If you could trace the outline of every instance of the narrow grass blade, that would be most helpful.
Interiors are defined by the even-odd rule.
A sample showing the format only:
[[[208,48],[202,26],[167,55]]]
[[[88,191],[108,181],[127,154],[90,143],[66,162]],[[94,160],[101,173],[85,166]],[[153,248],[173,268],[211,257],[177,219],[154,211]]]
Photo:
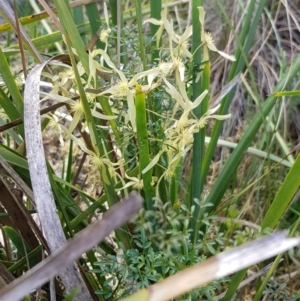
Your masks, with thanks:
[[[0,164],[1,168],[3,168],[9,176],[18,186],[25,194],[29,199],[34,200],[33,192],[32,191],[26,184],[16,171],[7,163],[1,155],[1,149],[0,151]]]
[[[4,226],[3,229],[7,236],[15,247],[19,255],[20,254],[25,260],[25,266],[26,266],[28,270],[37,264],[37,256],[30,256],[29,258],[29,253],[32,251],[27,243],[17,231],[11,227],[7,226]],[[39,248],[38,244],[35,248]]]
[[[138,30],[139,42],[139,49],[140,55],[142,62],[144,70],[147,70],[147,63],[145,50],[144,43],[144,37],[142,29],[142,11],[141,6],[142,4],[140,0],[135,0],[135,6],[137,21]]]
[[[25,170],[28,170],[28,163],[26,159],[21,155],[13,150],[5,146],[0,144],[0,154],[6,162],[13,166],[19,167]]]
[[[285,211],[290,203],[293,197],[299,188],[300,184],[300,156],[299,154],[294,163],[286,177],[282,185],[276,195],[276,196],[268,210],[261,224],[262,229],[266,228],[270,228],[274,229],[280,219],[283,215]]]
[[[244,135],[228,160],[223,168],[206,200],[209,204],[210,203],[214,204],[214,206],[205,208],[206,212],[214,210],[218,205],[221,201],[224,194],[243,157],[244,153],[247,149],[254,138],[258,130],[264,121],[262,117],[266,117],[274,106],[276,102],[275,96],[270,95],[266,100],[262,106],[261,112],[258,112],[249,126]],[[294,77],[297,73],[300,67],[300,55],[295,60],[290,69],[283,78],[279,82],[275,89],[276,91],[280,91],[284,85],[290,82]]]
[[[23,240],[19,233],[11,227],[8,226],[4,226],[3,229],[8,237],[16,248],[20,255],[24,257],[25,256],[31,251],[29,245],[24,241]]]
[[[74,21],[75,25],[78,25],[84,23],[84,16],[83,12],[82,7],[76,7],[75,9],[74,7],[73,13],[74,17]],[[86,34],[84,33],[82,33],[81,36],[83,43],[86,44]],[[96,5],[95,3],[94,5]],[[97,13],[97,10],[96,11]]]
[[[200,130],[199,133],[194,134],[193,153],[193,157],[192,168],[190,176],[191,189],[189,202],[191,206],[195,204],[195,209],[193,213],[193,218],[191,222],[192,236],[192,241],[196,242],[198,238],[198,226],[199,228],[198,218],[200,210],[200,206],[199,201],[194,204],[194,199],[200,200],[200,193],[203,186],[201,183],[201,169],[205,145],[204,143],[205,135],[205,130]],[[199,48],[201,44],[201,25],[199,21],[199,14],[198,7],[201,6],[202,2],[201,0],[192,0],[192,24],[193,28],[192,43],[192,49],[194,53],[193,60],[193,68],[196,70],[200,66],[202,61],[201,52]],[[192,91],[194,100],[206,89],[200,85],[197,78],[198,74],[193,74]],[[208,98],[206,98],[206,101],[196,108],[193,112],[198,120],[204,114],[206,105],[207,107]],[[207,72],[204,77],[206,83],[207,79]]]
[[[99,15],[98,9],[96,3],[91,3],[86,5],[86,11],[89,21],[91,29],[93,35],[97,34],[98,31],[102,24],[101,19]],[[101,42],[99,38],[97,38],[96,45],[97,49],[104,49],[105,47],[105,43]]]
[[[200,196],[203,188],[205,179],[201,173],[203,161],[204,152],[205,148],[205,127],[195,134],[194,133],[193,154],[193,166],[191,176],[192,176],[191,183],[191,199],[190,204],[193,204],[193,200],[196,199],[200,200]],[[200,221],[199,217],[200,211],[200,202],[195,202],[195,209],[193,213],[193,217],[191,227],[193,231],[193,239],[194,243],[197,243],[199,235],[199,231]],[[208,61],[204,66],[202,77],[200,94],[204,92],[205,90],[209,90],[210,86],[210,62]],[[209,95],[207,94],[201,103],[199,107],[194,110],[194,114],[199,120],[203,114],[208,111],[208,107]]]
[[[42,255],[43,249],[44,248],[40,245],[35,249],[31,251],[31,252],[27,254],[27,257],[22,258],[10,266],[8,269],[11,273],[15,273],[16,272],[20,269],[23,269],[27,262],[27,258],[30,260],[32,259],[36,259],[37,257]]]
[[[137,86],[136,91],[136,97],[135,101],[136,111],[136,117],[137,137],[139,149],[139,162],[141,171],[145,169],[149,165],[150,161],[150,152],[148,140],[147,125],[146,105],[145,100],[145,93],[142,92],[140,86]],[[152,199],[153,197],[153,188],[151,184],[152,180],[152,169],[142,174],[144,189],[146,200],[146,208],[149,210],[153,209]]]
[[[13,102],[19,114],[18,118],[23,117],[23,113],[24,107],[23,99],[15,80],[13,75],[12,74],[9,66],[3,52],[1,48],[0,49],[0,72],[6,86],[9,92],[12,97]]]
[[[70,40],[77,53],[78,57],[79,57],[86,72],[86,74],[89,74],[88,54],[86,53],[85,46],[73,20],[73,18],[68,7],[67,6],[64,1],[61,1],[55,0],[55,5],[57,9],[60,20],[66,32],[65,32]]]
[[[242,270],[237,272],[232,278],[229,286],[224,297],[223,299],[222,297],[222,301],[231,301],[238,288],[239,285],[247,274],[248,268]]]
[[[1,88],[0,90],[0,104],[4,111],[6,113],[10,120],[14,120],[12,121],[19,119],[21,123],[22,121],[23,120],[19,117],[22,116],[23,119],[23,116],[19,112],[12,101],[10,99],[7,95]],[[22,125],[19,125],[17,126],[18,134],[19,132],[23,139],[24,137],[24,129]],[[1,126],[0,128],[5,128],[6,123],[3,127]],[[22,105],[23,107],[23,102]]]
[[[276,97],[287,96],[299,96],[300,94],[300,90],[295,90],[293,91],[284,91],[278,92],[274,94]]]
[[[162,1],[160,0],[151,0],[150,3],[150,16],[155,19],[160,20],[161,16],[162,5]],[[151,23],[150,27],[151,31],[151,36],[153,37],[156,33],[159,27],[160,26]],[[159,50],[157,49],[153,51],[152,56],[152,62],[156,62],[155,61],[159,56]],[[157,44],[156,41],[153,41],[152,45],[154,46],[152,47],[156,47]],[[161,41],[162,40],[158,41],[158,45],[161,45]]]

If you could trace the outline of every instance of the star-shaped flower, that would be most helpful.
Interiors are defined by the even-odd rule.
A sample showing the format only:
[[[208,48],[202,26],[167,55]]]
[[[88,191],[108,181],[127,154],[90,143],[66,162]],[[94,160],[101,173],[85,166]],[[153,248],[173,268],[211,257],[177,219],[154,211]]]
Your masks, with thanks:
[[[217,52],[222,56],[227,59],[232,61],[236,61],[234,57],[223,52],[218,50],[215,45],[214,42],[214,40],[210,32],[205,32],[204,28],[205,12],[202,6],[198,7],[199,13],[199,20],[202,28],[201,31],[201,40],[204,45],[205,48],[206,46],[206,51],[204,51],[205,55],[209,56],[208,55],[208,53],[205,53],[207,50],[208,49],[212,51]],[[208,58],[209,57],[205,58],[208,59]]]

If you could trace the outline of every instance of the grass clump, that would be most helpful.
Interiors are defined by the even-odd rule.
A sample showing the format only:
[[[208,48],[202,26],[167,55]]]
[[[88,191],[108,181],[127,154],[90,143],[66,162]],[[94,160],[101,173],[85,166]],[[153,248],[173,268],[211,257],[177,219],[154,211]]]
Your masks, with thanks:
[[[71,238],[98,218],[97,209],[102,214],[112,208],[133,191],[138,191],[145,200],[144,207],[135,218],[115,230],[114,234],[81,257],[79,261],[82,276],[88,284],[86,289],[91,298],[102,300],[116,300],[126,297],[134,301],[135,294],[150,294],[149,286],[153,285],[153,290],[185,268],[212,261],[222,252],[280,228],[284,228],[294,235],[299,232],[299,215],[297,201],[291,202],[300,184],[298,172],[299,158],[291,149],[296,145],[292,138],[296,131],[287,136],[287,129],[291,124],[285,116],[293,114],[276,98],[297,95],[295,79],[300,63],[300,57],[292,58],[290,68],[282,67],[288,59],[282,55],[270,62],[264,61],[265,53],[283,51],[271,39],[276,38],[279,42],[278,14],[291,12],[277,1],[248,2],[246,6],[229,14],[229,9],[216,0],[217,16],[223,23],[222,39],[206,30],[212,26],[211,16],[215,14],[199,0],[188,3],[149,1],[110,1],[101,5],[101,16],[95,15],[98,5],[92,1],[83,8],[71,9],[69,2],[55,0],[54,5],[57,15],[51,15],[53,33],[40,37],[23,35],[18,27],[14,30],[24,39],[27,49],[20,45],[7,46],[0,54],[3,82],[1,88],[1,124],[6,132],[2,135],[1,156],[23,180],[27,187],[35,189],[29,156],[32,143],[24,134],[30,132],[30,120],[23,113],[23,105],[28,112],[30,98],[36,97],[43,107],[41,130],[45,138],[52,132],[47,148],[55,151],[59,145],[65,152],[52,159],[46,154],[47,177],[58,215],[57,220],[66,238]],[[247,268],[230,277],[212,276],[208,283],[192,290],[183,290],[176,300],[223,300],[271,298],[275,300],[297,300],[299,288],[290,281],[291,287],[274,278],[268,282],[280,261],[279,256],[263,281],[257,270],[257,285],[251,285],[235,298],[235,293],[247,273]],[[24,239],[28,245],[26,249],[29,254],[43,244],[40,238],[27,243],[24,232],[4,230],[5,241],[0,261],[16,276],[39,262],[41,258],[14,266],[17,261],[16,253],[26,259],[20,243]],[[25,93],[10,68],[11,49],[23,52],[32,59],[32,55],[42,43],[51,52],[49,61],[39,55],[34,56],[40,65],[32,70],[23,82]],[[21,188],[25,202],[21,201],[23,213],[29,214],[40,211],[39,202]],[[41,91],[31,94],[30,79],[39,71],[41,75],[35,85]],[[14,216],[7,202],[3,203],[2,218]],[[49,255],[54,251],[46,234],[45,249]],[[294,254],[285,262],[293,268]],[[17,183],[16,177],[9,173],[9,182]],[[27,214],[24,223],[34,226]],[[54,10],[41,2],[50,15]],[[36,231],[29,230],[31,237],[37,237]],[[87,191],[88,187],[98,187],[97,191]],[[74,158],[80,154],[81,158],[78,164]],[[1,8],[5,15],[7,7],[3,4]],[[235,14],[243,17],[237,23]],[[58,54],[56,49],[63,49],[64,54]],[[165,294],[158,300],[168,300]],[[292,210],[293,220],[287,218]],[[90,22],[81,24],[87,17]],[[183,26],[182,19],[188,19]],[[23,66],[27,66],[23,56]]]

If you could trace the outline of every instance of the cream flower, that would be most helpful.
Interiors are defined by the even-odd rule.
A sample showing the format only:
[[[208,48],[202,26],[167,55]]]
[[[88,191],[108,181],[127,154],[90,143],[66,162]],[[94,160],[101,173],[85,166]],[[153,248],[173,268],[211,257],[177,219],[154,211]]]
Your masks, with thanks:
[[[148,19],[143,22],[143,24],[147,23],[151,23],[155,25],[159,26],[159,27],[154,37],[156,37],[156,44],[157,48],[159,48],[159,44],[161,39],[164,28],[164,21],[162,20],[167,20],[167,6],[165,6],[164,10],[161,11],[161,20],[159,20],[152,18]]]
[[[96,89],[95,92],[98,96],[107,95],[113,98],[127,98],[129,120],[130,120],[133,130],[136,131],[136,115],[134,101],[135,87],[139,80],[150,75],[154,73],[152,69],[135,74],[129,81],[123,72],[117,69],[117,68],[114,64],[110,59],[106,52],[100,49],[98,51],[102,56],[107,65],[119,76],[118,82],[110,88],[107,89],[98,93]],[[141,87],[144,93],[155,87],[157,85],[151,86],[153,85],[145,85]],[[93,89],[89,89],[89,93],[91,93]]]
[[[192,58],[192,54],[191,53],[188,49],[189,49],[189,44],[188,40],[192,34],[192,26],[187,27],[184,32],[182,36],[178,35],[174,32],[173,25],[173,19],[169,22],[168,20],[164,20],[163,19],[165,28],[169,36],[170,49],[172,49],[172,44],[171,46],[172,41],[176,43],[177,45],[174,50],[171,54],[172,56],[173,54],[176,56],[183,57]]]
[[[64,142],[63,133],[68,131],[67,130],[60,122],[63,118],[60,118],[60,119],[54,114],[50,113],[43,116],[49,119],[49,123],[48,123],[47,127],[49,127],[57,131],[58,131],[59,135],[59,141],[61,145],[64,145]]]
[[[98,150],[96,147],[96,152],[94,152],[86,147],[85,143],[80,139],[76,138],[75,136],[71,135],[71,139],[76,142],[81,149],[83,151],[89,155],[91,157],[89,157],[91,164],[92,164],[101,170],[102,170],[103,181],[107,184],[110,184],[107,174],[103,171],[107,170],[110,175],[114,175],[113,169],[118,168],[124,164],[124,160],[122,159],[115,163],[110,160],[109,158],[102,156],[99,155]]]
[[[214,52],[218,52],[220,55],[229,60],[233,61],[237,60],[234,57],[223,52],[218,50],[215,45],[214,42],[214,40],[210,32],[205,32],[204,28],[205,12],[202,6],[198,7],[199,13],[199,19],[201,26],[201,40],[205,47]],[[204,55],[207,55],[208,57],[208,53]],[[205,58],[208,59],[208,58],[209,57]]]
[[[108,44],[108,39],[111,32],[111,30],[109,26],[109,20],[107,8],[106,2],[103,2],[104,12],[106,27],[106,29],[103,29],[100,34],[100,37],[99,37],[102,42],[105,43],[105,51],[107,50]]]
[[[177,162],[191,149],[194,139],[194,134],[196,133],[205,126],[209,119],[214,119],[223,120],[229,118],[231,114],[225,115],[217,115],[213,114],[219,109],[219,106],[207,111],[200,119],[195,118],[191,118],[193,115],[192,111],[201,104],[202,101],[209,91],[205,90],[200,96],[196,98],[194,102],[189,100],[184,83],[180,81],[178,84],[178,91],[165,77],[163,80],[166,86],[166,91],[177,103],[174,107],[172,116],[175,116],[178,111],[179,106],[184,110],[178,120],[173,117],[171,119],[174,123],[165,130],[165,138],[162,143],[162,147],[161,149],[142,172],[145,173],[158,164],[159,160],[163,153],[166,153],[169,164],[163,176],[167,179],[173,175]]]

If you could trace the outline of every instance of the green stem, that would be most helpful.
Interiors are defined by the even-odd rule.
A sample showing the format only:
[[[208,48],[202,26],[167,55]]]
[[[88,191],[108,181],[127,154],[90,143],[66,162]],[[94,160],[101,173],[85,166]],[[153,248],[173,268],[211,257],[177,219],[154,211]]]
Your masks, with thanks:
[[[136,109],[136,116],[137,138],[138,142],[139,154],[140,173],[149,165],[150,161],[150,152],[148,140],[147,125],[147,119],[145,99],[145,93],[142,93],[141,86],[137,85],[136,90],[136,97],[135,101]],[[144,190],[145,194],[146,202],[146,208],[149,210],[153,209],[152,199],[153,197],[153,188],[151,184],[152,180],[152,169],[142,174]]]
[[[176,167],[175,172],[171,180],[170,191],[170,198],[172,205],[173,205],[178,202],[178,199],[179,185],[182,175],[183,163],[183,159],[181,158]]]
[[[160,20],[161,16],[162,5],[162,1],[160,0],[150,0],[150,16],[155,19]],[[150,27],[151,31],[151,36],[153,37],[156,33],[159,27],[160,26],[151,23]],[[152,54],[152,64],[159,56],[159,50],[157,49],[155,49]],[[153,41],[152,46],[155,47],[156,47],[156,41]],[[161,39],[159,42],[159,45],[161,45]]]
[[[205,127],[194,135],[193,154],[193,160],[192,179],[191,183],[192,195],[192,200],[196,199],[200,200],[200,196],[205,182],[205,179],[201,173],[203,163],[203,159],[205,147],[205,132],[206,128]],[[200,215],[201,209],[199,204],[195,203],[195,209],[193,214],[192,227],[194,234],[194,243],[196,243],[198,239],[198,235],[200,223]],[[201,83],[201,94],[205,90],[209,90],[210,86],[210,62],[208,61],[205,65],[203,71],[203,75]],[[207,112],[208,108],[209,94],[203,99],[203,100],[200,106],[194,110],[195,116],[199,119],[203,113]]]
[[[66,171],[66,175],[65,180],[69,183],[73,182],[72,181],[72,170],[73,152],[73,140],[70,140],[69,150],[68,154],[68,158]],[[70,192],[71,188],[66,186],[65,189]],[[62,177],[64,176],[63,174]]]
[[[200,199],[200,192],[201,170],[203,153],[205,145],[204,144],[204,139],[203,130],[194,135],[193,154],[193,166],[191,176],[191,187],[190,202],[190,206],[194,205],[194,199]],[[201,0],[192,0],[192,20],[193,32],[198,34],[193,34],[192,43],[192,49],[194,53],[194,60],[193,64],[195,69],[200,66],[201,62],[201,53],[199,47],[201,44],[201,34],[200,36],[201,28],[199,18],[198,6],[201,6],[202,2]],[[193,213],[193,217],[191,222],[192,234],[192,240],[196,243],[198,236],[198,226],[199,228],[198,218],[200,210],[200,207],[197,201],[195,204],[195,209]],[[193,74],[193,81],[192,85],[193,99],[194,100],[204,91],[200,84],[197,80],[197,74]],[[195,116],[199,118],[203,115],[205,107],[201,104],[194,112]]]
[[[234,275],[231,280],[231,282],[222,301],[229,301],[233,299],[233,297],[237,290],[239,285],[246,275],[248,270],[248,268],[241,270]]]
[[[95,35],[99,29],[102,25],[102,22],[100,17],[99,16],[99,12],[97,8],[97,3],[90,3],[85,6],[86,8],[86,13],[89,20],[90,28],[91,26],[92,35]],[[101,40],[99,39],[97,39],[96,46],[97,49],[104,49],[105,47],[105,43],[101,42]]]
[[[142,27],[142,16],[141,1],[139,0],[135,0],[135,6],[136,12],[137,22],[139,37],[139,46],[140,54],[144,70],[147,70],[146,53],[145,55],[144,41]]]

